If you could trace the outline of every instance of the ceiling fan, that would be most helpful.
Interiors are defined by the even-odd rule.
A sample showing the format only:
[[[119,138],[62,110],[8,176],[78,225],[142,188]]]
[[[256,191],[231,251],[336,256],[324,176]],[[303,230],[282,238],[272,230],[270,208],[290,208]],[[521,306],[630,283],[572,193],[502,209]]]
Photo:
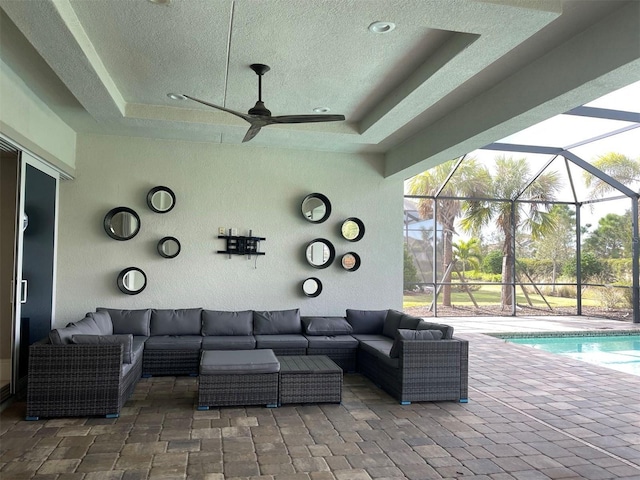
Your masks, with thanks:
[[[300,123],[323,122],[341,121],[345,120],[345,115],[290,115],[272,116],[270,111],[265,106],[262,100],[262,76],[271,69],[269,66],[262,64],[251,64],[250,67],[258,76],[258,100],[253,108],[250,109],[247,114],[242,113],[195,98],[185,94],[183,96],[189,99],[197,102],[232,114],[243,119],[249,123],[250,127],[242,141],[247,142],[254,138],[259,132],[262,127],[274,124],[289,124]]]

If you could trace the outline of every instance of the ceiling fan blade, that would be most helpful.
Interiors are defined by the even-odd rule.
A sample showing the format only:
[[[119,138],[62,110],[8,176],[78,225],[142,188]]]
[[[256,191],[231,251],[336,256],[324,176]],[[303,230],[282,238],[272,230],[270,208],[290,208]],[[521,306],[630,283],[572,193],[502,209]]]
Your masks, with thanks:
[[[230,113],[245,120],[246,121],[251,123],[252,117],[246,114],[239,112],[220,106],[195,98],[185,94],[182,95],[187,98],[194,101],[213,108]]]
[[[258,125],[254,124],[252,124],[242,141],[243,143],[249,141],[255,137],[260,131],[262,127]]]
[[[273,116],[265,120],[269,123],[274,124],[284,124],[303,123],[322,122],[345,121],[345,115],[283,115],[281,116]]]

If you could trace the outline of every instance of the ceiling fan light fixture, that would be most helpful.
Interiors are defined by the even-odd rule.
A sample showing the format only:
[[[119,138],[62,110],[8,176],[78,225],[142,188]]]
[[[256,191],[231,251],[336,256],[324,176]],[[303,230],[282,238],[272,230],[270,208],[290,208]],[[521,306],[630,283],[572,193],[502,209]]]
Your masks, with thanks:
[[[313,112],[318,113],[327,113],[331,110],[330,109],[329,107],[317,107],[313,109]]]
[[[395,29],[396,25],[394,23],[385,21],[377,21],[370,24],[368,28],[372,33],[383,34],[388,33]]]
[[[184,95],[180,94],[172,93],[168,93],[167,96],[169,98],[172,100],[185,100],[186,98]]]

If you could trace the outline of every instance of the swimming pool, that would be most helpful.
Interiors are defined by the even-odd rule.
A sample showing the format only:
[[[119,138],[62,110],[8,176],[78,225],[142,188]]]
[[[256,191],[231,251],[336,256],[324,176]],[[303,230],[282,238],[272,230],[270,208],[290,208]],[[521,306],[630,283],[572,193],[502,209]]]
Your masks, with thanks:
[[[640,376],[640,334],[632,333],[597,335],[590,332],[577,335],[575,333],[567,334],[558,333],[552,336],[537,336],[517,337],[499,336],[509,342],[520,344],[569,357],[631,374]]]

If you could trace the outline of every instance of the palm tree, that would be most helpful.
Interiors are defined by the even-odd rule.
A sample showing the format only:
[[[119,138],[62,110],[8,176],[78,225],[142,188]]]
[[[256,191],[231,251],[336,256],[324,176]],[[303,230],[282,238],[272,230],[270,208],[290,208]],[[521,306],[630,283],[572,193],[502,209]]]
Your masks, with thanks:
[[[461,274],[463,278],[468,264],[473,266],[477,269],[479,268],[481,257],[481,250],[480,239],[473,237],[466,241],[462,239],[459,240],[453,244],[454,254],[454,259],[460,262],[462,266]]]
[[[508,200],[503,202],[469,201],[465,203],[463,217],[460,222],[462,227],[467,231],[479,232],[482,228],[488,226],[494,218],[496,226],[504,233],[501,304],[503,309],[513,304],[513,266],[515,261],[514,236],[516,228],[529,232],[534,240],[553,227],[553,218],[547,214],[548,206],[545,202],[551,202],[560,187],[560,179],[556,172],[542,173],[534,182],[528,185],[532,177],[526,158],[516,159],[500,156],[495,161],[496,170],[488,190],[491,198]],[[534,200],[541,203],[516,202],[516,200]]]
[[[592,162],[592,165],[611,177],[630,187],[635,183],[640,183],[640,160],[634,160],[619,153],[611,152],[601,156]],[[612,186],[585,171],[583,175],[586,188],[591,188],[591,198],[602,198],[607,194],[617,191]]]
[[[408,189],[409,195],[418,195],[432,198],[421,198],[418,203],[418,212],[421,218],[426,219],[433,217],[434,207],[434,196],[442,189],[439,195],[447,197],[473,197],[483,195],[490,179],[488,171],[473,158],[463,159],[458,167],[452,180],[445,183],[455,165],[456,160],[451,160],[437,166],[410,179]],[[451,306],[451,285],[447,285],[451,280],[451,273],[448,269],[453,260],[452,238],[455,232],[455,221],[462,211],[462,201],[453,199],[439,199],[437,209],[437,221],[442,231],[443,250],[442,261],[442,272],[449,272],[443,279],[442,300],[444,306]]]

